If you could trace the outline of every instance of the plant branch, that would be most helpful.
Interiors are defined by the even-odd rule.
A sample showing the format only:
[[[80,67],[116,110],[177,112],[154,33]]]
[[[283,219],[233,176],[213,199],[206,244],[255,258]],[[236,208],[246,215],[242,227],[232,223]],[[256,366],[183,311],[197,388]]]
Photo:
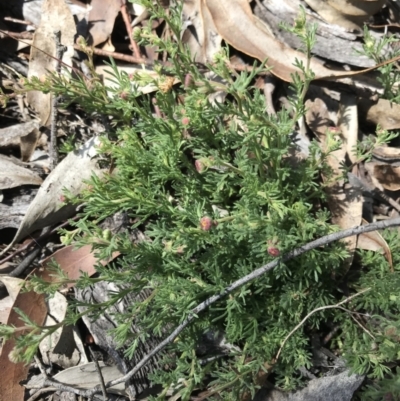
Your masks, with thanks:
[[[275,362],[278,360],[282,350],[284,346],[288,340],[306,321],[310,317],[315,313],[322,310],[337,308],[341,305],[348,302],[354,298],[370,290],[372,288],[367,288],[333,305],[328,305],[320,307],[317,308],[308,313],[291,331],[285,338],[282,343],[277,353],[275,358]]]

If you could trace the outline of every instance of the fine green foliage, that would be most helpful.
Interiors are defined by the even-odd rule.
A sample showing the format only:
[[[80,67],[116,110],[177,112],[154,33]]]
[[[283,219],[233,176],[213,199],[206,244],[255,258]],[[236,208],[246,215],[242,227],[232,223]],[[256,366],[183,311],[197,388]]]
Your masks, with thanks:
[[[397,48],[398,38],[393,35],[386,35],[378,40],[373,36],[365,24],[364,31],[364,40],[363,51],[359,51],[357,52],[368,57],[373,60],[377,65],[385,61],[393,59],[399,56],[400,52]],[[380,75],[377,80],[382,84],[384,92],[383,97],[395,103],[400,103],[400,94],[398,84],[400,75],[398,70],[395,66],[395,60],[378,68]]]
[[[337,230],[330,222],[321,175],[329,177],[328,154],[321,151],[317,143],[311,142],[307,159],[297,159],[292,135],[298,119],[304,116],[304,97],[313,75],[308,66],[296,63],[300,73],[293,77],[293,96],[290,110],[282,109],[275,115],[267,115],[264,95],[254,86],[254,77],[267,71],[263,65],[254,67],[251,72],[236,73],[227,67],[228,50],[221,51],[209,67],[213,74],[211,78],[199,70],[182,44],[160,39],[149,28],[134,34],[142,44],[152,44],[170,55],[170,65],[155,67],[158,77],[129,76],[118,69],[111,59],[109,68],[117,85],[112,88],[105,86],[97,76],[91,79],[53,75],[45,82],[32,80],[26,83],[26,88],[48,90],[63,96],[65,103],[78,102],[85,111],[114,116],[114,127],[102,141],[101,151],[115,166],[114,172],[103,179],[93,177],[87,190],[76,201],[85,205],[74,232],[65,233],[64,241],[80,245],[92,244],[101,259],[118,250],[122,255],[109,266],[98,266],[98,278],[83,276],[75,285],[83,287],[102,279],[113,283],[122,290],[113,294],[110,302],[117,303],[128,292],[137,293],[146,288],[153,292],[145,301],[132,304],[127,312],[118,316],[119,326],[113,333],[120,344],[129,344],[127,356],[133,355],[139,339],[155,334],[165,336],[187,317],[191,308],[272,259],[312,240]],[[203,388],[206,378],[210,390],[227,400],[238,400],[260,387],[256,377],[263,371],[272,372],[275,383],[286,389],[294,389],[300,382],[299,368],[313,366],[311,339],[328,331],[331,322],[341,327],[330,348],[346,359],[356,372],[369,374],[372,379],[389,378],[391,361],[398,359],[400,342],[396,340],[400,324],[398,316],[400,305],[398,256],[394,260],[395,271],[391,273],[385,259],[380,254],[365,253],[348,273],[342,266],[348,254],[342,242],[305,253],[296,259],[279,265],[274,270],[217,302],[199,316],[169,347],[165,360],[171,370],[154,372],[151,379],[167,388],[184,378],[181,399],[188,399],[193,390]],[[231,347],[230,354],[203,364],[196,351],[200,336],[209,330],[224,334]],[[99,222],[119,211],[131,216],[132,228],[141,230],[147,240],[133,244],[127,233],[113,235],[99,227]],[[333,304],[369,286],[373,288],[342,309],[326,309],[314,314],[287,341],[278,360],[274,359],[283,341],[296,324],[315,308]],[[308,28],[300,17],[292,31],[303,40],[305,53],[310,57],[316,27]],[[179,7],[168,14],[148,1],[146,5],[156,18],[164,18],[179,38]],[[32,355],[32,340],[22,335],[17,342],[19,360],[29,361]],[[399,256],[397,234],[389,232],[386,236],[394,254]],[[141,95],[140,86],[150,82],[158,89],[152,95]],[[71,306],[66,323],[75,322],[82,316]],[[35,277],[29,285],[38,291],[49,292]],[[90,313],[99,313],[111,304],[91,306]],[[134,334],[129,330],[133,321],[138,322],[142,331]],[[224,94],[218,101],[213,96],[218,90]],[[9,328],[4,327],[1,335],[9,336]],[[362,323],[359,313],[369,314]],[[66,280],[60,273],[60,285]]]

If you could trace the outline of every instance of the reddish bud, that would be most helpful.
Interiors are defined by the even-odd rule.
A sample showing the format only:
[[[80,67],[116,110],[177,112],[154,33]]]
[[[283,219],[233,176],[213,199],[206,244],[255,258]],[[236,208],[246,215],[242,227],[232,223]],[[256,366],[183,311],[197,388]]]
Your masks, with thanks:
[[[183,117],[181,121],[183,125],[189,125],[190,121],[191,120],[187,117]]]
[[[185,87],[189,87],[191,84],[193,80],[192,75],[190,74],[186,74],[185,77],[184,81],[184,85]]]
[[[200,226],[203,231],[208,231],[212,228],[213,222],[211,218],[207,216],[205,216],[201,218],[200,222]]]
[[[204,169],[204,165],[201,160],[196,160],[195,163],[195,167],[197,171],[197,172],[201,173]]]
[[[280,252],[278,248],[271,246],[269,247],[268,248],[268,254],[274,257],[278,257],[280,254]]]
[[[123,92],[120,92],[119,96],[121,99],[126,100],[128,97],[128,93],[125,91],[121,91]]]

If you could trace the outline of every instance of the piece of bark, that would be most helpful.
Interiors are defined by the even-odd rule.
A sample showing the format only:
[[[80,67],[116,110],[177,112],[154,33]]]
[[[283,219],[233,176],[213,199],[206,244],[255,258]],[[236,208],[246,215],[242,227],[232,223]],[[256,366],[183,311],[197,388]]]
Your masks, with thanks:
[[[121,372],[121,376],[129,372],[141,359],[161,342],[162,338],[150,335],[144,343],[141,339],[131,361],[124,356],[124,352],[130,344],[126,344],[122,347],[119,347],[114,337],[110,334],[110,330],[115,329],[118,325],[114,314],[126,312],[128,307],[135,302],[146,299],[150,294],[152,290],[146,290],[137,295],[131,294],[124,297],[123,301],[111,307],[104,313],[94,319],[86,315],[83,316],[83,320],[88,328],[94,339],[96,344],[108,353],[115,362]],[[110,291],[117,292],[122,290],[112,283],[101,281],[92,286],[82,289],[75,288],[75,292],[77,300],[82,302],[101,303],[108,301]],[[126,390],[130,397],[134,398],[139,394],[151,387],[151,383],[148,379],[148,375],[160,367],[159,362],[161,354],[158,354],[135,375],[128,381]],[[140,329],[136,323],[131,326],[131,332],[138,332]],[[78,307],[80,312],[84,312],[87,307]]]
[[[0,204],[0,230],[6,228],[14,228],[18,229],[30,204],[36,195],[38,188],[31,186],[24,186],[3,191],[4,197],[3,201]]]
[[[314,13],[306,7],[307,23],[317,23],[318,27],[316,35],[316,43],[312,50],[314,55],[337,63],[348,64],[354,66],[366,68],[371,67],[376,64],[372,60],[363,55],[357,54],[356,50],[362,51],[362,42],[357,40],[358,36],[353,33],[347,32],[339,26],[328,24],[322,20]],[[296,36],[280,27],[281,22],[293,27],[293,23],[299,15],[299,4],[298,0],[265,0],[261,2],[258,2],[254,9],[254,14],[266,23],[269,27],[276,39],[289,46],[295,49],[299,49],[303,46],[300,41]]]

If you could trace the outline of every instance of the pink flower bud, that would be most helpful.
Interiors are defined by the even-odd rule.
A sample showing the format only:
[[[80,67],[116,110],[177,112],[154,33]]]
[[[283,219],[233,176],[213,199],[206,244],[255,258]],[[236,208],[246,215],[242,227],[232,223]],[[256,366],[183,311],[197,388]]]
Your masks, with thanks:
[[[191,120],[187,117],[183,117],[181,121],[183,125],[189,125],[190,121]]]
[[[280,252],[278,248],[271,246],[269,247],[268,248],[268,254],[274,257],[278,257],[280,254]]]
[[[205,216],[201,218],[200,222],[200,226],[203,231],[208,231],[212,228],[213,224],[213,222],[211,218],[207,216]]]
[[[123,91],[119,93],[119,97],[123,100],[126,100],[127,99],[129,95],[126,91]]]
[[[203,172],[204,168],[204,165],[202,161],[200,160],[195,160],[195,167],[198,173],[199,171],[199,173]]]
[[[190,74],[186,74],[185,77],[184,82],[184,86],[186,87],[190,86],[193,80],[192,75]]]

